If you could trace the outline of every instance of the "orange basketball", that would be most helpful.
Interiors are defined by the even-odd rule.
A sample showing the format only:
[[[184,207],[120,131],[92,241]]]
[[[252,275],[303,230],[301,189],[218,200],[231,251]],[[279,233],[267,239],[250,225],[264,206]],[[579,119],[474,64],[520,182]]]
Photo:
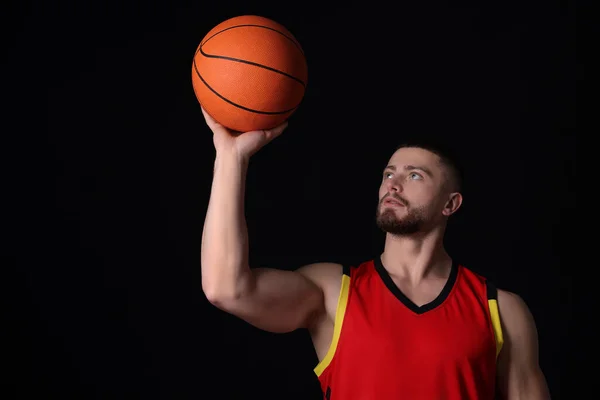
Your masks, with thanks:
[[[192,82],[195,94],[202,107],[217,121],[230,129],[241,132],[273,128],[288,119],[298,108],[304,96],[307,83],[307,65],[304,53],[298,41],[284,26],[270,19],[258,16],[247,15],[232,18],[220,23],[207,33],[201,42],[193,58],[192,73]]]

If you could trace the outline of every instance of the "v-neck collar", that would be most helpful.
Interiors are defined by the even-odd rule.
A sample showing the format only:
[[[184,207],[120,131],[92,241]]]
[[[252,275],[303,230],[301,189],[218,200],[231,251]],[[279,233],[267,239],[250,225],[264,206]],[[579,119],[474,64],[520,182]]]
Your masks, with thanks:
[[[379,275],[386,286],[397,299],[409,309],[416,314],[422,314],[432,310],[441,305],[449,295],[456,282],[458,274],[458,265],[453,259],[450,274],[442,290],[437,297],[430,302],[419,306],[407,297],[396,285],[386,269],[384,267],[380,257],[376,257],[374,261],[376,271]]]

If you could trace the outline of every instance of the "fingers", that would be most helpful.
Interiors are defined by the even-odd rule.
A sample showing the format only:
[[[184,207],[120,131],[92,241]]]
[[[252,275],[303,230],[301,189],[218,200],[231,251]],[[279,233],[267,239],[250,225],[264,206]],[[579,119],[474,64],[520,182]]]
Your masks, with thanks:
[[[214,133],[219,132],[228,132],[232,135],[237,136],[243,132],[235,132],[228,129],[219,123],[201,106],[201,109],[204,116],[206,122],[209,127]],[[283,123],[271,129],[265,130],[261,132],[264,137],[266,142],[269,142],[277,137],[282,134],[288,125],[288,121],[284,121]]]
[[[214,132],[217,130],[221,129],[225,129],[221,124],[216,121],[213,117],[209,115],[203,107],[201,107],[202,112],[204,116],[206,122],[210,129]]]
[[[269,142],[277,137],[282,134],[284,130],[288,127],[288,121],[284,121],[283,123],[276,127],[268,130],[263,130],[265,137],[266,141]]]

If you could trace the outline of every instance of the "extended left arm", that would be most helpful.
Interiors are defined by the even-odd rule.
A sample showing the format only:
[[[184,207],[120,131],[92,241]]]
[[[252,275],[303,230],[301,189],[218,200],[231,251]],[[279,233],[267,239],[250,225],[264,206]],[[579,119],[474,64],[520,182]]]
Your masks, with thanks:
[[[512,400],[549,400],[550,396],[548,387],[543,373],[539,365],[538,350],[538,340],[537,331],[533,317],[524,301],[517,295],[506,291],[498,290],[498,306],[503,330],[504,344],[498,358],[498,385],[503,399]]]

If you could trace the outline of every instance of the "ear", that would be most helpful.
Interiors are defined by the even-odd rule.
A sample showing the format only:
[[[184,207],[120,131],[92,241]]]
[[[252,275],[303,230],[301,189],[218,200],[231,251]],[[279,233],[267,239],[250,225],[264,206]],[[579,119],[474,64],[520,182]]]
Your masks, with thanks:
[[[455,193],[450,193],[449,197],[442,211],[443,215],[445,216],[449,216],[453,214],[459,209],[462,204],[463,199],[461,194],[457,192],[453,192]]]

